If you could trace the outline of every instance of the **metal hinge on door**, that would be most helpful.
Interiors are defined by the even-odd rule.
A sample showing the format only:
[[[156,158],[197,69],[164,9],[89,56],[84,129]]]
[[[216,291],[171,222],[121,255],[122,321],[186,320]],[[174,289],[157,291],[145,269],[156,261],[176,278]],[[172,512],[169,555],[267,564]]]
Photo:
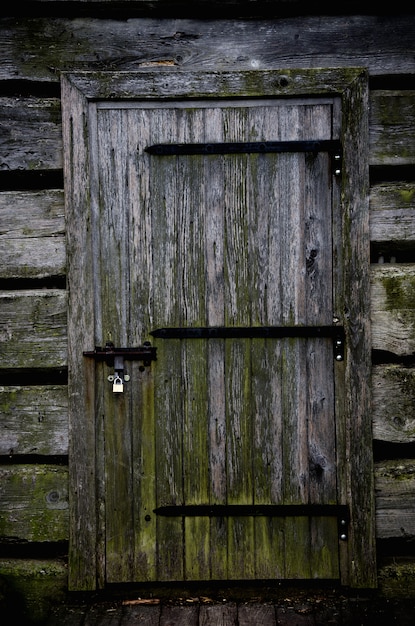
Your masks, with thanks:
[[[154,337],[164,339],[210,339],[221,338],[225,339],[246,338],[284,338],[288,337],[299,338],[325,337],[333,340],[334,359],[341,362],[344,358],[344,345],[345,335],[343,326],[332,326],[269,326],[247,327],[208,327],[164,328],[154,330],[150,334]]]
[[[332,161],[332,173],[337,176],[341,175],[342,152],[341,142],[338,140],[294,140],[291,141],[236,142],[213,143],[189,143],[155,144],[147,147],[144,151],[156,156],[191,155],[210,155],[243,154],[288,153],[302,152],[315,154],[321,152],[326,152],[330,154]]]

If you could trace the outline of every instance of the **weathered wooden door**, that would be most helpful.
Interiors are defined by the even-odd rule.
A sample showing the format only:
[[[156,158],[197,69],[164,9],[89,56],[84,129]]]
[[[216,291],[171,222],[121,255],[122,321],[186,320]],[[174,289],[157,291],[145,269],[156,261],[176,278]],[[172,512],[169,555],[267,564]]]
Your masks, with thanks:
[[[88,362],[83,371],[93,425],[98,584],[143,581],[258,579],[346,579],[345,553],[350,530],[346,472],[347,455],[345,377],[344,225],[341,213],[342,104],[339,95],[315,98],[200,98],[94,102],[91,110],[89,216],[83,239],[89,250],[90,291],[93,337],[81,330],[82,342],[76,346]],[[135,360],[128,349],[151,346],[157,356]],[[105,356],[107,350],[116,352],[115,364]],[[112,378],[120,374],[123,392]]]

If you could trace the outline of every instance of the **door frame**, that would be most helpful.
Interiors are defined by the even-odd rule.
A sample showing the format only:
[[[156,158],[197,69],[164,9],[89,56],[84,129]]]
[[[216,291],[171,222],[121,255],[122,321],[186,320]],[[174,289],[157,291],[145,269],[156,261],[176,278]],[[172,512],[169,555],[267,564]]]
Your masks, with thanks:
[[[341,584],[356,588],[376,587],[375,509],[370,394],[371,359],[370,314],[370,271],[368,129],[368,74],[364,68],[353,68],[227,71],[190,71],[151,68],[133,72],[63,72],[61,79],[64,152],[64,175],[68,270],[68,353],[70,521],[69,536],[69,590],[87,591],[105,587],[104,540],[102,534],[103,486],[98,479],[101,460],[97,444],[96,403],[94,384],[95,361],[83,357],[83,352],[94,350],[95,327],[93,295],[94,291],[93,260],[98,251],[93,249],[91,233],[91,185],[95,184],[97,163],[93,156],[96,146],[96,101],[158,101],[177,99],[216,99],[338,96],[341,100],[341,130],[342,156],[340,206],[341,223],[334,226],[341,229],[340,244],[336,251],[340,258],[342,292],[336,304],[344,314],[345,344],[344,360],[336,369],[336,413],[343,416],[337,444],[347,462],[337,470],[340,477],[339,499],[349,505],[350,523],[347,541],[340,541]]]

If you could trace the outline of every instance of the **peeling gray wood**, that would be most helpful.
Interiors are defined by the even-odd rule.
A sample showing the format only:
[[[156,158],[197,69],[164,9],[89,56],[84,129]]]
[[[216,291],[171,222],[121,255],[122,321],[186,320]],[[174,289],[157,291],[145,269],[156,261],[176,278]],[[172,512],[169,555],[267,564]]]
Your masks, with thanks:
[[[0,192],[0,278],[41,278],[64,275],[66,271],[66,253],[63,190],[46,190],[37,192],[31,191]]]
[[[16,387],[8,386],[0,387],[0,455],[20,455],[24,454],[47,455],[68,455],[68,428],[67,389],[66,385],[52,386]]]

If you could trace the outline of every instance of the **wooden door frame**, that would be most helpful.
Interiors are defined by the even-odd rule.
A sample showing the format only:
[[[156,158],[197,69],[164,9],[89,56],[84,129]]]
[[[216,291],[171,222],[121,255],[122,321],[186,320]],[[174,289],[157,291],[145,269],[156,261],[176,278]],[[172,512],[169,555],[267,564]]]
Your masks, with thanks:
[[[346,337],[344,362],[336,369],[336,412],[345,416],[337,433],[337,444],[346,461],[339,469],[339,499],[349,505],[351,522],[347,541],[340,543],[341,583],[354,588],[376,587],[375,517],[370,394],[371,359],[370,324],[370,273],[368,142],[368,75],[364,68],[227,71],[188,71],[151,68],[136,72],[63,72],[61,80],[63,119],[65,200],[68,261],[69,483],[70,502],[69,589],[84,591],[105,586],[105,565],[102,561],[103,541],[100,525],[103,486],[99,484],[97,468],[101,460],[96,452],[97,438],[94,360],[83,357],[83,351],[94,349],[95,326],[93,295],[94,291],[93,260],[98,251],[93,249],[91,230],[92,224],[91,187],[96,179],[97,160],[92,157],[96,143],[96,101],[158,101],[177,99],[213,98],[217,99],[336,96],[341,98],[343,160],[341,178],[341,239],[335,253],[342,257],[340,282],[344,292],[336,296],[335,306],[342,311]]]

